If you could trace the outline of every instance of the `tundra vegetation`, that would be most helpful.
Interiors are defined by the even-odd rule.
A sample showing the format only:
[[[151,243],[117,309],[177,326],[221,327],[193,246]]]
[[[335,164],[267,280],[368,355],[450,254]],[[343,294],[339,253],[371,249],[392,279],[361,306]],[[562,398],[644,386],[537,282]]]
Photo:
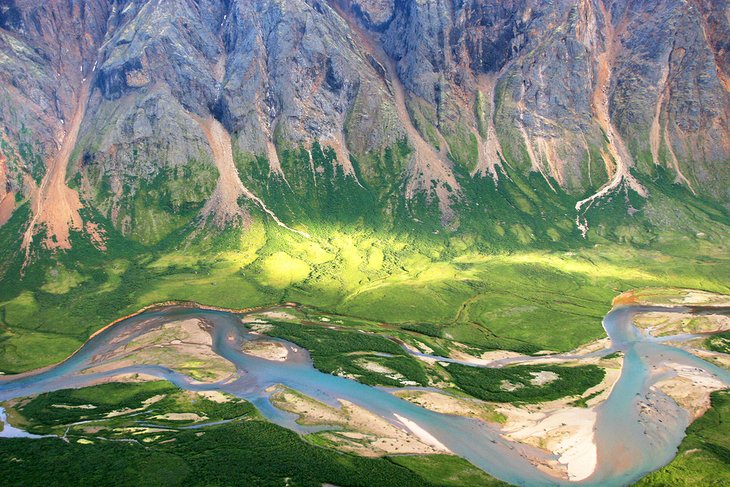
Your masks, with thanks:
[[[495,402],[536,403],[563,398],[583,407],[594,396],[585,393],[603,379],[604,370],[596,366],[520,366],[489,370],[454,364],[427,363],[406,353],[397,341],[428,354],[447,356],[459,351],[476,357],[497,350],[531,355],[569,351],[605,336],[601,323],[615,296],[628,289],[667,287],[702,289],[727,294],[727,210],[693,197],[658,168],[654,178],[641,181],[653,194],[649,201],[627,192],[628,203],[639,212],[628,216],[623,198],[609,198],[585,212],[591,227],[584,240],[575,226],[575,198],[550,188],[540,176],[509,173],[496,184],[490,179],[462,183],[463,201],[458,228],[444,229],[431,202],[416,199],[406,208],[365,185],[364,189],[334,173],[319,180],[316,194],[284,188],[281,184],[257,185],[256,167],[264,171],[261,161],[249,161],[240,173],[252,175],[246,183],[282,219],[306,236],[275,224],[264,214],[253,210],[245,225],[217,229],[198,217],[205,198],[191,197],[181,213],[169,192],[156,193],[152,185],[139,192],[133,210],[137,227],[123,234],[106,216],[88,207],[80,210],[84,219],[102,225],[105,250],[97,249],[84,233],[70,232],[71,249],[46,251],[42,231],[33,242],[27,267],[21,241],[30,213],[29,201],[21,201],[0,234],[0,373],[23,372],[63,360],[107,323],[158,302],[185,301],[232,309],[276,306],[294,301],[293,320],[266,319],[266,334],[286,339],[310,351],[315,368],[351,378],[373,386],[438,386],[451,394]],[[337,452],[318,435],[302,437],[265,421],[245,402],[218,403],[165,389],[158,383],[128,394],[105,385],[108,403],[85,390],[50,393],[9,407],[10,420],[32,432],[66,435],[69,445],[55,438],[0,440],[8,475],[22,483],[101,484],[124,473],[130,484],[176,485],[242,482],[278,486],[286,480],[303,485],[500,485],[464,461],[450,456],[363,458]],[[228,463],[247,467],[210,471],[214,452],[224,452]],[[102,417],[123,409],[144,409],[140,417]],[[185,431],[183,425],[200,425],[218,419],[232,422]],[[70,424],[89,420],[101,423],[86,431]],[[163,394],[152,415],[144,401]],[[396,160],[408,152],[403,147],[382,157]],[[282,165],[293,164],[295,154],[283,154]],[[553,380],[537,383],[533,374],[547,374]],[[314,158],[334,156],[326,151],[314,151]],[[139,426],[138,420],[149,420],[155,427]],[[268,462],[243,462],[255,456]]]
[[[472,367],[459,364],[449,364],[448,371],[456,385],[464,391],[477,398],[492,402],[531,403],[548,401],[568,396],[580,395],[603,380],[605,371],[596,365],[571,366],[516,366],[501,368],[486,368]]]
[[[722,236],[727,226],[708,209],[697,209],[688,201],[673,221],[660,229],[636,220],[631,227],[647,241],[602,237],[599,228],[626,225],[625,213],[612,214],[610,204],[593,218],[596,228],[585,241],[566,231],[558,241],[521,243],[516,236],[494,241],[467,228],[453,233],[381,227],[358,221],[349,224],[320,222],[303,224],[311,238],[306,238],[257,217],[245,228],[229,228],[221,232],[198,232],[189,225],[153,245],[146,245],[117,232],[111,224],[104,226],[107,251],[99,251],[82,234],[72,234],[73,248],[53,253],[38,250],[32,264],[24,269],[20,238],[28,215],[28,204],[21,205],[0,231],[0,371],[11,373],[33,369],[65,358],[103,325],[150,304],[174,300],[238,309],[293,301],[334,314],[401,327],[427,345],[442,348],[455,340],[481,351],[503,349],[526,353],[569,350],[602,336],[601,320],[616,295],[628,289],[663,286],[698,288],[721,293],[730,291],[726,280],[727,248]],[[94,215],[95,221],[104,221],[103,215]],[[689,234],[688,227],[700,232]]]
[[[588,406],[592,386],[615,371],[593,366],[516,366],[491,371],[412,357],[399,344],[428,354],[486,360],[489,353],[538,355],[570,351],[606,336],[600,324],[615,296],[629,289],[669,286],[727,293],[729,215],[727,182],[730,147],[726,2],[643,2],[599,0],[566,2],[452,2],[451,8],[434,8],[444,2],[345,1],[313,2],[290,1],[196,2],[96,2],[1,2],[0,21],[0,374],[23,372],[61,361],[104,325],[154,303],[184,301],[235,309],[298,303],[293,321],[267,319],[267,332],[309,349],[316,368],[375,386],[430,385],[495,401],[534,403],[568,395],[576,406]],[[166,411],[154,421],[200,423],[199,418],[226,418],[230,423],[168,434],[144,430],[145,444],[87,436],[66,445],[58,439],[3,441],[8,477],[20,483],[101,484],[127,478],[130,484],[423,485],[488,485],[491,481],[453,457],[360,459],[315,446],[292,433],[260,420],[247,403],[200,398],[155,384],[56,392],[21,401],[8,409],[32,431],[58,431],[77,414],[118,428],[137,428],[127,413],[109,417],[116,405],[151,414],[147,401]],[[727,352],[727,336],[707,340],[707,348]],[[244,462],[252,455],[270,462]]]
[[[14,422],[38,433],[58,436],[38,439],[0,439],[0,463],[3,467],[3,479],[14,485],[127,485],[131,486],[226,485],[238,484],[268,486],[292,485],[315,486],[326,484],[358,486],[385,485],[401,486],[478,485],[505,485],[458,457],[448,456],[366,458],[342,453],[312,445],[295,433],[264,420],[250,403],[221,393],[211,399],[200,393],[184,391],[164,382],[106,384],[75,390],[63,390],[4,403]],[[223,424],[205,426],[211,421],[230,420]],[[183,428],[191,425],[199,426],[193,429]]]

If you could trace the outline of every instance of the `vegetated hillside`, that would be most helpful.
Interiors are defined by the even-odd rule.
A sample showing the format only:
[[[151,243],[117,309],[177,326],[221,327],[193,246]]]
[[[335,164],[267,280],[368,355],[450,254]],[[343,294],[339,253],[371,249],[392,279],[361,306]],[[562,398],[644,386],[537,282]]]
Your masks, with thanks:
[[[206,221],[216,226],[249,225],[257,217],[303,231],[321,221],[441,231],[473,231],[491,239],[526,244],[576,238],[593,227],[615,238],[639,237],[646,229],[616,229],[624,224],[654,227],[677,225],[693,236],[697,219],[727,220],[727,163],[730,158],[730,82],[728,1],[561,0],[556,2],[487,0],[402,2],[383,0],[188,1],[142,2],[103,0],[65,0],[48,2],[0,1],[0,134],[0,224],[21,212],[24,250],[30,259],[34,246],[68,249],[76,232],[86,235],[100,250],[110,229],[149,247]],[[593,210],[613,199],[617,203],[603,220]]]
[[[664,0],[657,2],[617,0],[502,1],[168,0],[161,2],[94,0],[0,0],[0,372],[19,372],[61,360],[105,323],[157,301],[182,300],[238,308],[293,301],[346,315],[400,325],[433,324],[456,340],[487,349],[568,350],[602,335],[600,320],[617,293],[641,286],[692,287],[727,293],[729,113],[727,2]]]

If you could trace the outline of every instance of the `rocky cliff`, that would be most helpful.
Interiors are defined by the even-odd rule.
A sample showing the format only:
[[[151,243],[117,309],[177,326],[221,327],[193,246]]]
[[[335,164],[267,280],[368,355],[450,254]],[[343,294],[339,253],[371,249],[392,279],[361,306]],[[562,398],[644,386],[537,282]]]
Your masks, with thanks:
[[[156,0],[147,1],[101,0],[0,0],[0,225],[28,204],[23,243],[26,252],[40,235],[47,248],[68,248],[76,231],[103,248],[105,226],[141,242],[152,245],[184,226],[247,224],[257,214],[290,229],[319,217],[393,221],[400,217],[419,221],[432,214],[441,226],[452,231],[478,220],[504,220],[512,210],[534,218],[550,205],[585,234],[587,210],[617,195],[625,197],[629,214],[634,210],[631,198],[653,198],[647,184],[662,174],[698,198],[728,206],[730,149],[730,2],[723,0]]]

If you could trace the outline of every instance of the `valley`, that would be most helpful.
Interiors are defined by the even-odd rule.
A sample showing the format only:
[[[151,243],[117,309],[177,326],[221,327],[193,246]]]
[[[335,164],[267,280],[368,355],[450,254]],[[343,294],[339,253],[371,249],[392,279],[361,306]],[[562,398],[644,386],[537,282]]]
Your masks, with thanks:
[[[91,444],[94,440],[86,435],[108,430],[106,423],[151,408],[166,396],[151,395],[141,407],[126,408],[121,400],[109,400],[110,413],[84,398],[84,391],[99,387],[121,387],[125,384],[155,384],[174,392],[176,386],[200,393],[210,405],[167,406],[170,412],[135,421],[143,427],[114,428],[114,436],[153,444],[178,430],[185,422],[218,424],[251,409],[216,417],[215,408],[229,402],[221,393],[247,400],[269,421],[304,435],[307,441],[367,457],[408,453],[427,454],[452,453],[512,484],[546,485],[587,479],[589,485],[621,485],[669,462],[691,417],[700,417],[709,406],[709,393],[730,386],[730,373],[680,350],[681,345],[667,346],[664,340],[641,334],[631,323],[648,313],[714,312],[712,320],[721,325],[728,310],[728,296],[680,291],[668,295],[662,289],[619,296],[615,302],[653,300],[653,305],[618,305],[603,321],[611,342],[565,355],[512,356],[512,364],[502,369],[498,359],[479,366],[465,366],[446,357],[410,353],[411,347],[429,348],[408,333],[395,340],[390,327],[380,324],[377,328],[343,316],[322,315],[297,305],[248,311],[240,314],[186,307],[155,307],[104,329],[64,362],[48,369],[0,379],[0,399],[22,426],[34,418],[25,410],[50,392],[78,386],[77,400],[43,400],[59,411],[34,417],[46,424],[68,425],[75,415],[84,418],[74,436],[76,443]],[[402,380],[417,369],[429,381],[420,385],[440,388],[447,399],[464,402],[461,409],[484,408],[484,413],[476,416],[448,406],[448,416],[438,412],[443,401],[433,397],[416,407],[396,397],[418,401],[418,396],[395,394],[397,389],[378,390],[358,383],[405,386],[405,391],[418,391],[417,383]],[[235,364],[237,372],[233,377],[192,375],[183,364],[163,357],[182,352],[208,369],[210,351]],[[288,350],[284,358],[259,357],[246,353],[247,343],[263,340],[262,335],[287,338],[279,344]],[[656,394],[659,389],[671,396],[695,394],[701,399],[681,408]],[[687,368],[695,371],[687,383],[671,390],[664,384],[675,372],[680,380]],[[625,442],[628,437],[636,450],[617,458],[611,441]],[[387,362],[396,356],[412,361],[410,366],[399,373]],[[204,348],[197,352],[189,347],[174,353],[174,347],[199,342]],[[120,347],[133,353],[123,362],[115,358]],[[150,362],[148,350],[159,348],[165,354]],[[380,368],[363,364],[364,358],[384,361]],[[330,333],[339,345],[320,343]],[[29,431],[46,434],[54,430],[39,426]],[[359,357],[343,369],[343,357]],[[147,381],[162,377],[175,385]],[[120,381],[104,386],[89,386],[111,380]],[[30,394],[40,399],[17,400]],[[203,339],[209,332],[213,342]],[[611,459],[600,456],[611,451]],[[541,404],[536,410],[529,403]]]
[[[707,485],[730,483],[730,395],[730,0],[227,0],[0,0],[0,485],[401,487]]]
[[[486,252],[472,239],[451,236],[414,239],[412,235],[350,229],[321,228],[306,237],[275,224],[253,223],[246,230],[231,229],[216,238],[192,234],[185,246],[146,251],[127,247],[110,231],[105,252],[80,245],[28,268],[23,278],[2,289],[3,350],[0,389],[11,425],[36,435],[59,433],[25,426],[13,403],[18,397],[5,386],[20,377],[35,377],[34,369],[49,366],[82,349],[64,364],[89,359],[82,372],[70,371],[19,393],[29,398],[70,387],[80,391],[111,380],[134,385],[164,378],[184,390],[225,392],[254,406],[257,427],[274,424],[304,448],[317,448],[395,465],[404,486],[427,470],[435,486],[449,483],[410,458],[455,458],[442,467],[453,478],[476,479],[474,485],[572,482],[622,485],[670,462],[687,426],[710,407],[710,392],[727,387],[715,377],[725,355],[704,344],[705,338],[727,330],[724,243],[672,240],[642,248],[604,242],[572,251],[531,248]],[[635,377],[647,374],[647,384],[633,382],[616,398],[628,353],[600,326],[614,301],[617,306],[716,306],[719,311],[693,314],[686,310],[663,309],[642,314],[632,321],[667,344],[694,354],[649,362],[632,357]],[[188,423],[161,423],[135,417],[137,406],[129,408],[132,422],[110,435],[77,432],[71,441],[89,448],[90,455],[108,455],[105,444],[139,442],[147,448],[184,452]],[[615,450],[613,412],[622,419],[631,413],[636,431],[623,431],[639,444],[647,437],[658,456],[632,455],[620,465],[621,477],[602,454]],[[249,429],[239,419],[218,425],[203,409],[168,408],[150,415],[201,423],[202,431]],[[466,446],[444,432],[454,428],[450,418],[483,440]],[[286,374],[292,367],[317,383],[313,389]],[[33,448],[2,443],[2,450],[31,456]],[[107,343],[107,337],[125,328],[133,331]],[[31,484],[39,471],[23,469]],[[92,343],[110,349],[84,352]],[[350,472],[368,486],[374,479]],[[642,401],[634,402],[637,389],[647,394]],[[71,408],[86,416],[93,409]],[[78,472],[71,484],[87,478]],[[31,439],[48,443],[55,438]]]

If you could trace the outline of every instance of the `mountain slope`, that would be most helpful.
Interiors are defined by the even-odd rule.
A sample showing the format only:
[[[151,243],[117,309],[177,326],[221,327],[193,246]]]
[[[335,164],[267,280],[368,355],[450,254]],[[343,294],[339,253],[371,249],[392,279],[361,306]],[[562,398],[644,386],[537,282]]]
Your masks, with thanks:
[[[625,200],[624,219],[650,203],[640,222],[652,221],[652,187],[690,202],[707,202],[724,216],[729,201],[727,163],[730,158],[730,68],[727,52],[729,2],[613,0],[509,1],[486,0],[405,2],[382,0],[131,1],[69,0],[43,3],[5,0],[0,5],[0,120],[3,126],[0,165],[0,224],[8,220],[15,206],[30,205],[22,247],[30,258],[33,236],[41,233],[44,248],[67,250],[76,231],[103,248],[105,226],[146,245],[155,245],[181,229],[251,223],[251,214],[300,231],[321,219],[450,231],[474,231],[496,238],[507,229],[520,241],[579,238],[591,229],[591,206],[612,206],[614,197]],[[217,140],[231,141],[232,166],[222,166]],[[534,222],[538,215],[555,223],[544,228]]]

